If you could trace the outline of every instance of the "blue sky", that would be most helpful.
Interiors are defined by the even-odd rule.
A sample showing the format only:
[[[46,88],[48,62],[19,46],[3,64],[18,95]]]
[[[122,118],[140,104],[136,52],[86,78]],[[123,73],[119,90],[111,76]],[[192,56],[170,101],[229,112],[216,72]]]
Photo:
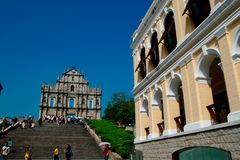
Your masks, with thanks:
[[[7,116],[12,117],[16,116],[31,115],[38,117],[41,85],[43,82],[51,84],[54,84],[58,76],[61,76],[64,71],[74,66],[83,73],[90,83],[90,87],[99,87],[103,89],[102,102],[103,111],[112,94],[118,92],[124,92],[130,96],[133,85],[133,71],[132,52],[130,48],[132,34],[139,25],[141,21],[151,4],[153,0],[123,0],[119,1],[105,0],[93,0],[89,1],[75,0],[26,0],[22,1],[18,0],[8,0],[6,1],[0,1],[0,82],[4,88],[0,97],[0,117]]]

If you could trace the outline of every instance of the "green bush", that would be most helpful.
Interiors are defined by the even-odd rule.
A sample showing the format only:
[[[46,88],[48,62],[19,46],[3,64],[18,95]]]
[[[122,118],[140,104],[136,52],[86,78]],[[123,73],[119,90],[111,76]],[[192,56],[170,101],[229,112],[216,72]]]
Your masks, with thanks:
[[[116,152],[124,158],[128,158],[130,150],[132,150],[133,146],[134,136],[130,132],[123,130],[125,129],[120,128],[115,124],[114,123],[107,120],[90,120],[89,119],[88,124],[91,128],[95,130],[96,134],[97,134],[100,136],[101,136],[102,141],[110,142],[111,146],[111,150],[114,152]]]

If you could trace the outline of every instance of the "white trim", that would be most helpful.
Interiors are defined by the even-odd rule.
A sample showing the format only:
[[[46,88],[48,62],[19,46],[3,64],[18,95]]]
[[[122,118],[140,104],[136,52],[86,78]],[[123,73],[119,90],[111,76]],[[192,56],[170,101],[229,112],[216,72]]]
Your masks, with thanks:
[[[214,34],[217,39],[218,39],[223,36],[226,32],[227,31],[226,26],[221,27],[217,32],[214,33],[216,34]]]
[[[207,49],[206,45],[203,45],[201,48],[202,52],[204,56],[208,55]]]
[[[233,59],[235,64],[238,63],[240,63],[240,54],[236,53],[233,55],[232,54],[232,59]]]
[[[212,131],[215,130],[217,130],[231,127],[238,126],[240,125],[240,121],[235,121],[233,122],[228,122],[214,125],[208,126],[210,127],[201,128],[196,130],[181,132],[175,134],[165,135],[165,136],[163,135],[158,137],[154,139],[149,140],[147,139],[140,141],[134,143],[137,144],[143,143],[156,141],[166,139],[170,139],[182,136],[186,136],[190,135],[195,134]]]
[[[238,41],[240,41],[239,38],[240,40],[240,26],[239,24],[237,31],[236,31],[233,43],[231,44],[233,44],[232,48],[233,46],[232,53],[232,58],[235,63],[240,63],[240,52],[239,54],[240,48],[240,44],[238,44]]]
[[[184,131],[190,131],[202,128],[211,126],[211,121],[210,120],[206,120],[204,121],[200,121],[187,124],[184,126]]]
[[[152,133],[148,135],[148,139],[153,139],[160,136],[158,135],[160,134]]]
[[[168,0],[162,0],[160,1],[153,1],[152,5],[151,5],[141,22],[138,28],[135,30],[134,35],[137,34],[137,36],[135,36],[134,40],[131,46],[130,46],[131,48],[135,48],[140,45],[138,44],[141,43],[146,35],[147,33],[148,35],[149,31],[152,27],[156,18],[160,16],[163,12],[164,8],[166,8]],[[154,8],[156,8],[153,14],[152,13],[152,12]]]
[[[208,48],[204,45],[203,47],[202,45],[202,54],[200,58],[198,60],[196,64],[195,80],[199,83],[206,84],[210,84],[211,80],[211,78],[209,76],[209,69],[215,57],[217,57],[221,58],[220,53],[217,49],[213,48]]]
[[[147,140],[146,136],[139,136],[134,139],[134,143],[138,143],[144,140]]]
[[[153,106],[158,106],[158,109],[160,105],[162,105],[160,100],[159,102],[157,101],[162,99],[162,95],[163,91],[162,93],[162,88],[157,86],[156,84],[154,87],[154,91],[152,95],[151,94],[152,102],[152,106],[155,107]],[[155,99],[155,96],[160,97],[160,99]]]
[[[195,80],[200,84],[209,84],[210,86],[211,82],[211,78],[201,77],[196,77]]]
[[[228,121],[228,122],[239,121],[240,121],[240,111],[235,111],[237,112],[233,112],[229,113],[227,117]]]
[[[222,4],[222,2],[218,2],[211,10],[210,14],[214,13]]]
[[[140,112],[143,113],[148,113],[148,104],[149,106],[148,102],[149,104],[148,99],[144,94],[141,104]],[[146,106],[145,107],[145,105],[146,105]]]
[[[175,72],[173,71],[169,72],[171,73],[171,79],[174,79],[175,77]]]
[[[163,136],[165,136],[172,135],[177,133],[177,130],[175,129],[167,129],[166,131],[166,128],[163,132]]]
[[[147,111],[140,110],[140,113],[144,115],[147,115]]]
[[[179,97],[175,95],[169,94],[167,94],[167,98],[170,100],[178,100]]]
[[[179,97],[177,92],[177,88],[179,84],[180,83],[182,82],[182,78],[180,74],[178,73],[174,73],[172,70],[171,74],[171,78],[168,83],[167,93],[167,97],[170,99],[174,99],[173,98],[178,100]]]
[[[160,108],[160,104],[152,104],[152,109],[159,109]]]

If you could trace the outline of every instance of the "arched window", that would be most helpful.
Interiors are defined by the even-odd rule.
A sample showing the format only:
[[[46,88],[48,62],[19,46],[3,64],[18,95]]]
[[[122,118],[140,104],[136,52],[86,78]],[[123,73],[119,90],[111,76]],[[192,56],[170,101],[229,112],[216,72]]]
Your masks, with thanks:
[[[74,85],[71,85],[71,92],[74,92]]]
[[[146,76],[146,67],[145,52],[145,48],[142,48],[140,55],[140,60],[141,58],[140,63],[140,71],[141,77],[143,80]]]
[[[183,16],[186,12],[186,15],[188,10],[188,14],[191,18],[193,22],[195,27],[199,26],[209,15],[211,10],[209,0],[189,0],[183,13]]]
[[[175,25],[174,21],[173,12],[171,12],[166,16],[165,25],[164,23],[165,29],[168,29],[168,31],[164,40],[169,54],[176,48],[177,43],[176,34]]]
[[[88,108],[91,109],[93,108],[93,100],[88,100]]]
[[[69,106],[70,108],[74,108],[75,104],[75,103],[73,98],[70,98],[69,101]]]
[[[55,99],[54,98],[50,98],[50,107],[54,107],[55,103]]]
[[[138,82],[139,82],[146,77],[146,60],[145,49],[143,46],[141,50],[139,57],[140,55],[140,61],[137,66],[135,70],[135,72],[138,71],[137,76],[139,77],[137,78]]]
[[[176,47],[177,43],[176,32],[174,19],[174,15],[172,11],[168,13],[165,18],[164,25],[165,30],[159,42],[159,43],[163,43],[163,44],[166,48],[169,55]]]
[[[159,62],[159,54],[158,43],[157,32],[154,32],[151,38],[151,47],[150,52],[151,50],[150,55],[150,60],[154,68],[158,66]]]

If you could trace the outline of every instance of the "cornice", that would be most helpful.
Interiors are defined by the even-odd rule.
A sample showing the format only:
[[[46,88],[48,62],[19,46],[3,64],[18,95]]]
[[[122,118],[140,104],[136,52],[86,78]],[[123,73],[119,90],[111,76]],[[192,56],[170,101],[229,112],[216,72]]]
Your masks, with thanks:
[[[155,20],[158,19],[158,18],[163,11],[164,13],[164,8],[166,7],[167,3],[168,2],[172,0],[156,0],[158,1],[154,1],[150,8],[143,19],[136,31],[135,30],[134,34],[137,34],[134,39],[132,45],[129,47],[134,50],[135,50],[135,48],[139,46],[145,38],[151,29],[154,24],[155,24]],[[132,39],[134,36],[133,34]]]
[[[184,64],[180,61],[184,61],[189,62],[189,58],[191,53],[192,55],[195,50],[199,49],[198,47],[205,45],[209,40],[215,37],[216,37],[216,33],[221,33],[222,26],[226,26],[236,19],[239,15],[240,11],[239,7],[240,5],[240,1],[234,0],[228,0],[223,3],[215,12],[211,13],[207,19],[203,22],[183,41],[174,49],[170,55],[151,72],[132,90],[133,96],[137,96],[144,92],[146,87],[148,86],[155,85],[152,83],[156,83],[156,79],[163,79],[163,78],[166,74],[166,70],[169,69],[170,71],[180,64],[181,67]]]

